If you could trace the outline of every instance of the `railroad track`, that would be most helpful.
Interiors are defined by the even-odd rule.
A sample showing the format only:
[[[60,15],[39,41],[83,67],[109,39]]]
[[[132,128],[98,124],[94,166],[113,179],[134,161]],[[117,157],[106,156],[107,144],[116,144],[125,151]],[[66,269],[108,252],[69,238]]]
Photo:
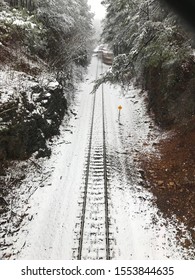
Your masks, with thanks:
[[[78,236],[78,252],[77,259],[91,259],[95,260],[100,259],[110,259],[109,225],[108,193],[108,168],[106,152],[105,114],[104,113],[104,88],[102,85],[101,92],[94,93],[92,111],[90,133],[89,142],[85,174],[84,187],[81,204],[82,208],[81,212]],[[97,64],[96,78],[98,77],[99,61]],[[103,65],[101,69],[103,72]]]

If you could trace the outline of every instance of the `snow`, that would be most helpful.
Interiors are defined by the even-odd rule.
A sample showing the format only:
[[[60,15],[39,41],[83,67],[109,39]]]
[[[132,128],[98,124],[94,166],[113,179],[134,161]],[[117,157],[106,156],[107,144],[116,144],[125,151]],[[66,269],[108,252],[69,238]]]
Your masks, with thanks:
[[[93,86],[92,82],[96,76],[97,68],[100,75],[101,68],[96,57],[93,57],[86,78],[79,86],[74,105],[71,106],[76,115],[67,120],[67,116],[61,127],[61,136],[53,139],[52,150],[52,155],[50,159],[39,159],[38,163],[41,167],[41,173],[33,171],[27,173],[27,176],[21,186],[21,200],[23,209],[17,209],[18,213],[23,212],[27,214],[19,231],[12,235],[6,237],[6,242],[10,244],[6,252],[13,259],[72,259],[76,258],[78,242],[78,233],[80,229],[78,225],[81,212],[82,195],[85,176],[85,168],[88,149],[93,97],[91,93]],[[141,186],[136,158],[138,152],[148,148],[143,143],[149,139],[154,143],[161,134],[156,130],[157,138],[153,139],[150,134],[150,126],[152,122],[146,113],[143,97],[139,96],[139,91],[132,86],[125,95],[119,87],[112,87],[108,85],[104,85],[106,137],[108,168],[108,182],[110,225],[110,234],[111,238],[110,245],[113,259],[139,260],[144,259],[189,259],[190,251],[181,247],[178,243],[176,237],[177,228],[184,227],[175,220],[165,220],[154,203],[155,198]],[[96,95],[97,100],[95,121],[96,131],[96,142],[99,146],[99,136],[101,132],[101,88]],[[120,120],[118,120],[118,105],[122,105]],[[90,259],[96,258],[96,254],[91,251]],[[86,260],[88,257],[87,249],[84,249]],[[108,67],[104,66],[102,71],[106,71]],[[101,257],[105,257],[104,251]]]
[[[50,96],[51,98],[51,93],[46,93],[46,95],[45,96],[49,98]]]
[[[59,83],[56,81],[52,82],[51,81],[48,85],[48,89],[54,90],[55,89],[59,86]]]
[[[20,97],[20,92],[23,91],[27,93],[27,95],[29,102],[34,101],[40,96],[34,92],[32,96],[32,87],[39,85],[45,87],[47,87],[47,90],[51,89],[52,90],[53,90],[60,85],[59,84],[55,79],[52,74],[42,72],[39,77],[38,75],[35,80],[35,78],[34,77],[23,72],[15,71],[8,68],[10,67],[5,68],[1,70],[0,68],[0,92],[1,94],[0,99],[0,103],[4,103],[7,102],[12,99],[16,99],[16,98]],[[44,95],[48,98],[52,95],[48,92]]]
[[[24,18],[24,17],[20,11],[16,10],[11,10],[13,11],[4,11],[0,12],[0,22],[5,22],[6,24],[10,24],[18,26],[24,28],[29,28],[33,29],[37,26],[36,24],[32,22],[33,17],[28,17]]]
[[[26,23],[22,20],[17,19],[13,21],[12,24],[15,25],[20,26],[24,26]]]

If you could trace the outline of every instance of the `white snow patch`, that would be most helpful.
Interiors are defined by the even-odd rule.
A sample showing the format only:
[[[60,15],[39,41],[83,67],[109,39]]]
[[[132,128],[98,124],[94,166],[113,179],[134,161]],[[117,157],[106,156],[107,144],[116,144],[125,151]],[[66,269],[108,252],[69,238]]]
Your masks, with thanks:
[[[47,88],[53,90],[56,89],[58,86],[59,88],[59,83],[56,81],[52,82],[50,82],[47,87],[49,87]]]

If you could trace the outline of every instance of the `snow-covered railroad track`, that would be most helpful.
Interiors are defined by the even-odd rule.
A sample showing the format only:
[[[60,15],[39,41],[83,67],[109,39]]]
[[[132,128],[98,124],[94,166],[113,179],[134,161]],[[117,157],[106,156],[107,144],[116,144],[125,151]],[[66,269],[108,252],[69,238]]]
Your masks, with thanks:
[[[110,259],[109,236],[109,224],[108,201],[108,165],[106,157],[106,145],[105,128],[104,105],[104,90],[102,86],[101,91],[94,94],[89,142],[86,164],[84,188],[82,195],[82,208],[80,216],[77,218],[80,220],[77,225],[78,233],[77,232],[78,244],[78,251],[77,259]],[[98,74],[98,64],[97,67],[96,77]]]

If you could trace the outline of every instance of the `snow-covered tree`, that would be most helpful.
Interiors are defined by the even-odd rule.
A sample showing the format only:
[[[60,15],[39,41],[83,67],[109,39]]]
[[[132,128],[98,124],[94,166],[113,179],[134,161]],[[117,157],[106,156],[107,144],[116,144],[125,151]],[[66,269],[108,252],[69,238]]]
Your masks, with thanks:
[[[177,107],[182,106],[181,102],[186,99],[186,108],[182,111],[185,115],[194,114],[194,97],[195,87],[193,74],[195,70],[194,51],[194,36],[182,21],[182,19],[160,0],[103,0],[102,3],[106,6],[107,14],[104,23],[102,38],[105,43],[108,43],[113,50],[115,56],[111,69],[95,83],[94,90],[103,82],[119,83],[123,86],[127,85],[133,80],[143,89],[148,91],[149,97],[149,107],[156,111],[159,122],[164,121],[170,122],[181,117],[181,112],[177,113]]]
[[[104,27],[102,35],[104,41],[112,47],[115,55],[124,54],[129,61],[130,71],[134,68],[136,76],[142,78],[146,66],[151,64],[155,65],[159,65],[170,59],[181,59],[188,55],[191,50],[189,37],[180,23],[180,19],[166,6],[159,1],[145,0],[105,0],[101,2],[106,6],[107,14],[104,23]],[[121,62],[121,74],[124,69],[124,63]],[[120,59],[115,59],[113,64],[120,63]],[[127,70],[126,68],[125,68],[125,75]]]
[[[92,16],[89,10],[86,0],[37,0],[36,7],[37,5],[37,15],[38,17],[48,29],[48,46],[50,61],[53,67],[61,68],[65,67],[72,61],[78,62],[87,63],[86,53],[87,53],[90,45],[90,41],[92,26]]]

